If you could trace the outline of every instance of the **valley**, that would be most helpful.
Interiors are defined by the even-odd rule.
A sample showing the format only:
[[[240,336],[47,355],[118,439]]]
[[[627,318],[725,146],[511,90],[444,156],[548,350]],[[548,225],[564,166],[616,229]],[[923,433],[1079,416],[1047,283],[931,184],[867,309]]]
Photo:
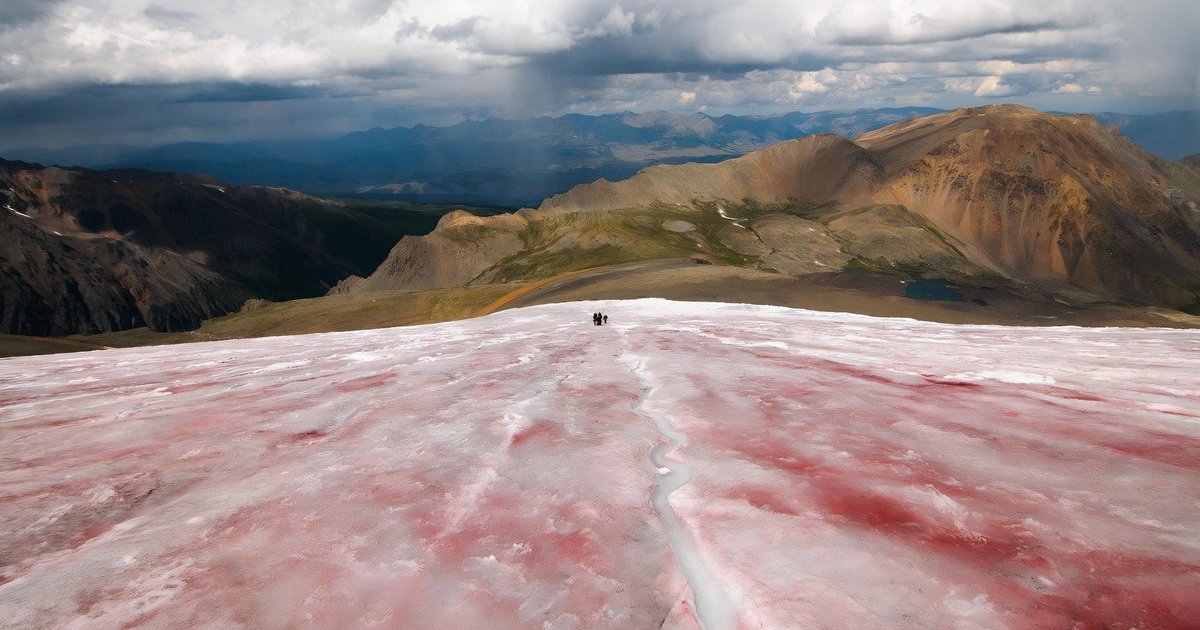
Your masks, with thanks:
[[[533,282],[570,272],[652,260],[681,259],[715,268],[690,275],[757,272],[785,284],[860,290],[869,286],[883,297],[906,294],[908,283],[935,280],[954,285],[965,301],[999,322],[1016,312],[987,305],[1023,302],[1030,317],[1058,317],[1060,311],[1095,309],[1093,315],[1142,307],[1176,312],[1169,319],[1187,325],[1200,300],[1200,176],[1181,164],[1155,159],[1086,117],[1051,116],[1022,108],[1002,106],[949,113],[904,123],[848,141],[830,134],[793,141],[722,163],[650,167],[629,180],[587,184],[512,215],[484,218],[457,212],[446,215],[431,235],[403,238],[380,267],[349,290],[359,292]],[[643,279],[630,279],[625,289],[617,289],[620,267],[605,275],[608,297],[645,297]],[[663,270],[653,287],[670,294],[673,274],[684,287],[687,273]],[[589,274],[573,279],[573,296],[586,299]],[[724,299],[720,287],[739,283],[709,285],[708,299]],[[791,303],[783,290],[770,303]]]
[[[941,109],[926,107],[886,107],[760,115],[679,114],[661,111],[508,119],[464,120],[451,125],[375,128],[330,138],[227,143],[186,142],[146,147],[87,145],[57,149],[17,148],[7,157],[48,164],[78,165],[96,169],[129,168],[205,174],[233,184],[280,186],[319,196],[371,196],[429,203],[496,204],[510,206],[535,205],[547,197],[599,178],[624,180],[648,165],[722,161],[793,139],[828,133],[853,138],[904,120],[943,113]],[[1096,116],[1103,124],[1114,125],[1150,153],[1169,160],[1200,152],[1200,110],[1148,115],[1105,113]]]
[[[276,188],[235,188],[229,193],[213,180],[139,172],[129,183],[109,182],[96,172],[13,166],[13,183],[40,173],[105,190],[109,211],[72,210],[67,193],[8,192],[12,208],[0,224],[35,234],[43,249],[73,238],[136,251],[154,261],[177,259],[188,299],[121,287],[143,297],[145,306],[97,306],[95,297],[82,300],[91,323],[38,328],[13,322],[10,332],[71,334],[83,344],[161,343],[429,323],[490,312],[489,304],[512,291],[503,308],[569,300],[653,297],[759,303],[968,323],[1196,326],[1200,303],[1200,172],[1185,164],[1154,158],[1090,117],[1052,115],[1014,106],[993,106],[918,118],[862,135],[853,141],[829,134],[789,141],[721,163],[650,166],[628,180],[585,184],[515,213],[499,207],[427,205],[373,198],[319,199]],[[241,247],[194,239],[226,233],[158,201],[137,196],[167,186],[199,193],[187,213],[225,212],[270,237],[255,237],[264,258],[251,264]],[[181,220],[212,227],[181,240],[168,227]],[[233,204],[265,201],[278,208],[255,219]],[[15,293],[5,304],[11,322],[30,321],[15,304],[35,304]],[[163,282],[151,265],[149,275],[119,271],[120,283]],[[97,278],[84,285],[101,292],[110,280]],[[328,264],[301,250],[324,249]],[[60,254],[65,261],[109,254]],[[154,319],[166,307],[186,315]],[[148,320],[151,329],[122,332]]]

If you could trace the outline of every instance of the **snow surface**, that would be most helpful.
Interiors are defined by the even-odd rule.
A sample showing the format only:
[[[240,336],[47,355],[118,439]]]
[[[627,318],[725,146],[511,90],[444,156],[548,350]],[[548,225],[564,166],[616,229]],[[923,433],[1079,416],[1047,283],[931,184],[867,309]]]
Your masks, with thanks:
[[[618,628],[1195,628],[1200,605],[1200,332],[1176,330],[970,327],[766,307],[643,300],[549,305],[429,326],[0,360],[0,627],[201,627]],[[596,309],[611,316],[606,328],[589,323]]]

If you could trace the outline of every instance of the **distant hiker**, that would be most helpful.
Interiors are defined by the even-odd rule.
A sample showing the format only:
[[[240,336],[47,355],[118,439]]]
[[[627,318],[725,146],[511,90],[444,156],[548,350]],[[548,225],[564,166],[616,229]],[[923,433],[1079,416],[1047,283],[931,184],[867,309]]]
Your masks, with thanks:
[[[598,312],[594,313],[593,314],[593,324],[598,326],[601,325],[601,314]]]
[[[608,320],[608,316],[606,315],[602,315],[602,324],[605,325],[607,324]]]

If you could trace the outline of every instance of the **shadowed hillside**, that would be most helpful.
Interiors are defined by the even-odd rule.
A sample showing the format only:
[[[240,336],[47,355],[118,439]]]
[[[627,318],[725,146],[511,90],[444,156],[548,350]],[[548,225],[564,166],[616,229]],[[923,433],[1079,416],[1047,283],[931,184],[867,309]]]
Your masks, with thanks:
[[[0,162],[0,268],[4,279],[0,287],[0,332],[51,335],[110,331],[145,325],[158,331],[194,328],[204,319],[236,309],[249,298],[284,299],[321,295],[341,277],[375,266],[396,237],[386,226],[340,205],[283,189],[228,186],[206,178],[139,171],[96,171],[54,168],[15,162]]]

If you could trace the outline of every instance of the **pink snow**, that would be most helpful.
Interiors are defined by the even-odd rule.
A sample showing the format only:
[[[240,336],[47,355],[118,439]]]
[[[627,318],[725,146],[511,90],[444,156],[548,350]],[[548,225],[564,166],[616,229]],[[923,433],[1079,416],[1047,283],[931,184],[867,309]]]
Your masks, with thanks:
[[[1020,328],[961,326],[757,306],[640,300],[550,305],[432,326],[131,349],[0,361],[0,626],[88,628],[379,627],[432,628],[1194,628],[1200,616],[1200,332],[1159,329]],[[591,325],[596,310],[610,314],[610,326]]]

